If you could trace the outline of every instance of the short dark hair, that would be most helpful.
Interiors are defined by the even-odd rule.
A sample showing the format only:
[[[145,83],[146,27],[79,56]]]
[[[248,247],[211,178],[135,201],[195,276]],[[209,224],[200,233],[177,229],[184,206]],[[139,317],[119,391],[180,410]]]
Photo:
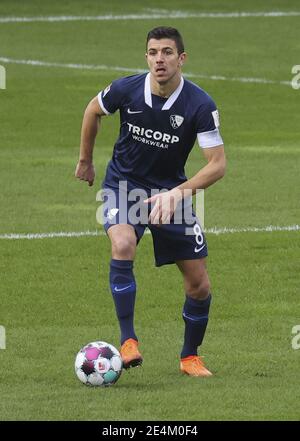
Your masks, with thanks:
[[[147,50],[148,43],[150,39],[155,39],[159,40],[165,38],[172,39],[175,43],[177,48],[178,54],[180,54],[184,52],[184,45],[182,37],[178,30],[174,28],[170,27],[161,26],[153,29],[148,33],[146,43],[146,52]]]

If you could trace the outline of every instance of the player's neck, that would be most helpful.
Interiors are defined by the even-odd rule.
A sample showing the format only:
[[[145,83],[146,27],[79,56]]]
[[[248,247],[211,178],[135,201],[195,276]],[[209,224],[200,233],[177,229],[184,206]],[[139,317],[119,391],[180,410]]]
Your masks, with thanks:
[[[152,75],[150,76],[151,92],[152,94],[167,98],[177,89],[180,83],[181,79],[181,74],[177,75],[176,75],[172,78],[166,83],[159,83],[154,79]]]

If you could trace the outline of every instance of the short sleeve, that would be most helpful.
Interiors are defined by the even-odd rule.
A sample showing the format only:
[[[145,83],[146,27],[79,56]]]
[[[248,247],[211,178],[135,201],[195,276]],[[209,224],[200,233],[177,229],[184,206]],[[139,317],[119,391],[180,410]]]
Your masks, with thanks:
[[[213,100],[208,96],[203,104],[199,107],[196,118],[197,118],[196,124],[197,136],[200,147],[205,148],[215,147],[223,144],[223,141],[219,131],[219,114],[215,104]]]
[[[112,114],[119,109],[122,101],[122,88],[120,83],[122,79],[120,79],[113,82],[109,85],[103,90],[98,93],[98,101],[100,106],[104,113],[108,115]]]

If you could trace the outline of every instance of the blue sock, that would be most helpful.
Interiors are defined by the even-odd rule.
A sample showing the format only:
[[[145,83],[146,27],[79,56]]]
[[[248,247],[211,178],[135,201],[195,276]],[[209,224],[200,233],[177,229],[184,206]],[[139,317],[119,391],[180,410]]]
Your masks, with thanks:
[[[121,332],[121,346],[127,339],[131,338],[138,340],[134,330],[134,326],[133,322],[134,318],[134,310],[136,291],[136,286],[133,271],[133,261],[129,260],[120,260],[112,259],[110,265],[110,284]]]
[[[186,300],[184,304],[182,316],[185,323],[184,343],[181,354],[181,359],[191,355],[197,355],[198,346],[200,346],[203,340],[207,325],[208,321],[208,317],[211,300],[211,293],[205,300],[196,300],[186,295]]]

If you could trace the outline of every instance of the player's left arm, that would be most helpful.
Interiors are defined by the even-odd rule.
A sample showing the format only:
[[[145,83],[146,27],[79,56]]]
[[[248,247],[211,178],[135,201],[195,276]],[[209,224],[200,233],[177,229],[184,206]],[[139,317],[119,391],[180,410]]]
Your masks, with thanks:
[[[182,184],[172,190],[173,191],[179,190],[184,194],[184,190],[191,190],[194,195],[198,189],[205,189],[220,179],[225,175],[226,165],[226,160],[224,148],[224,144],[217,146],[209,148],[203,148],[202,150],[207,163],[204,167],[200,169],[198,173],[188,180]]]
[[[174,213],[179,202],[184,198],[196,193],[197,190],[206,188],[213,184],[224,176],[226,167],[226,159],[223,144],[214,147],[202,149],[207,163],[202,169],[191,178],[180,185],[167,192],[156,195],[143,201],[147,203],[154,203],[154,206],[149,216],[149,221],[154,224],[162,224],[168,222]]]

